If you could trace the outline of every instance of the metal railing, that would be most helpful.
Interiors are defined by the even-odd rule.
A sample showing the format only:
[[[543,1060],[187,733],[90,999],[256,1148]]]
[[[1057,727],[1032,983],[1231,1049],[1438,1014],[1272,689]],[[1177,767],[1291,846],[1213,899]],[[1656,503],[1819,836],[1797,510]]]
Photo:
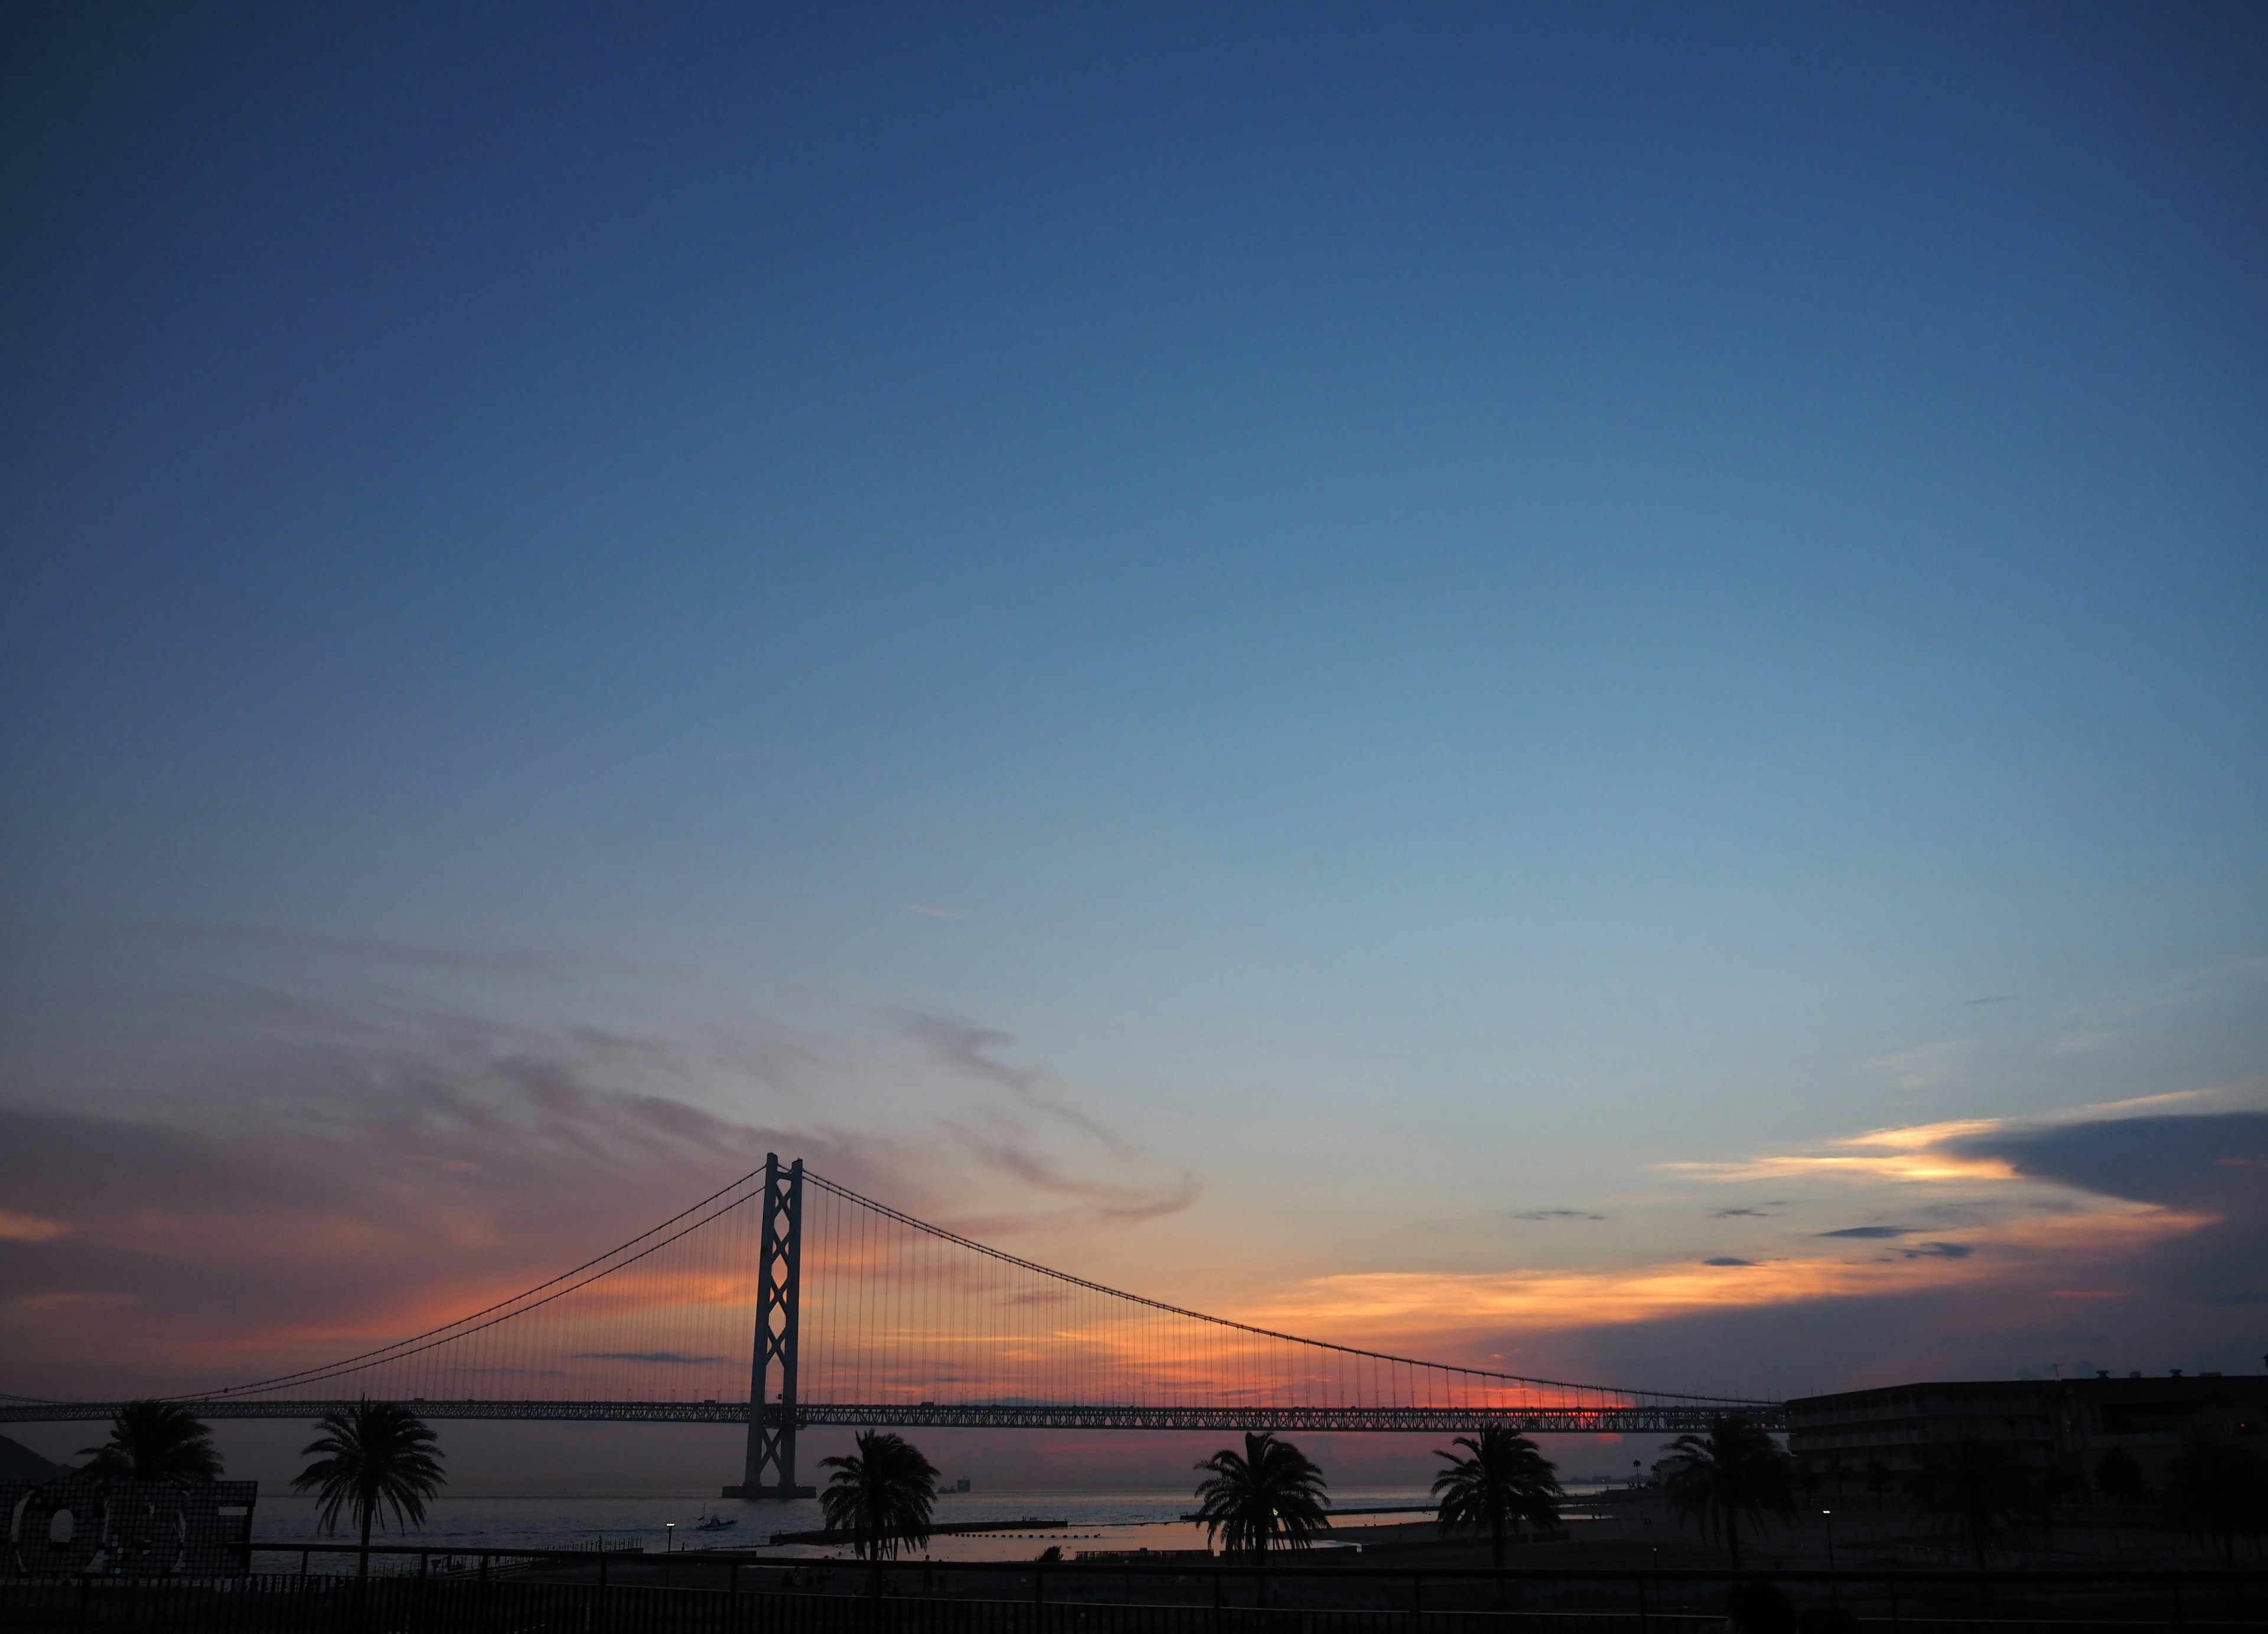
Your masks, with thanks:
[[[1698,1634],[1724,1626],[1723,1579],[1697,1582],[1664,1574],[1623,1600],[1535,1598],[1505,1607],[1313,1603],[1285,1583],[1263,1601],[1161,1602],[1048,1594],[1046,1573],[1026,1572],[1033,1592],[910,1594],[786,1591],[745,1582],[739,1590],[587,1580],[265,1576],[214,1581],[106,1579],[0,1582],[0,1625],[26,1634],[87,1634],[164,1630],[207,1634]],[[2257,1589],[2245,1606],[2198,1600],[2154,1608],[2094,1596],[2056,1605],[1843,1601],[1856,1626],[1914,1634],[2146,1634],[2263,1629]],[[843,1575],[863,1585],[864,1571]]]
[[[0,1580],[0,1627],[26,1632],[186,1629],[220,1634],[389,1634],[407,1629],[431,1634],[626,1634],[643,1630],[702,1634],[1693,1634],[1722,1624],[1730,1571],[1692,1568],[1397,1568],[1342,1563],[1322,1557],[1268,1562],[895,1562],[874,1573],[865,1563],[782,1558],[722,1549],[672,1553],[373,1545],[373,1576],[352,1576],[355,1544],[254,1544],[261,1558],[294,1557],[301,1569],[216,1580],[107,1578]],[[1801,1607],[1836,1606],[1860,1626],[1920,1634],[2022,1634],[2268,1630],[2268,1571],[2249,1569],[1930,1571],[1870,1569],[1764,1573]],[[344,1572],[311,1571],[319,1557]]]

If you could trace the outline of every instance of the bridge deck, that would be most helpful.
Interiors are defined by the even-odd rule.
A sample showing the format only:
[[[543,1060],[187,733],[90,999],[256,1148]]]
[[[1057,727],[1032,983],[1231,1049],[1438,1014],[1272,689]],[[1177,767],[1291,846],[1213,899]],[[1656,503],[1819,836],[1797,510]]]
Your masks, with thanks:
[[[1455,1435],[1498,1423],[1528,1432],[1673,1434],[1705,1432],[1718,1413],[1738,1410],[1770,1432],[1785,1432],[1786,1417],[1780,1403],[1678,1403],[1610,1407],[1480,1410],[1300,1407],[1244,1408],[1005,1403],[803,1403],[795,1410],[798,1428],[822,1425],[961,1428],[1418,1432]],[[540,1420],[747,1424],[746,1402],[418,1400],[409,1404],[428,1420]],[[180,1397],[202,1418],[306,1419],[355,1405],[350,1400],[236,1399],[208,1402]],[[113,1402],[32,1402],[0,1400],[0,1424],[108,1420],[123,1403]]]

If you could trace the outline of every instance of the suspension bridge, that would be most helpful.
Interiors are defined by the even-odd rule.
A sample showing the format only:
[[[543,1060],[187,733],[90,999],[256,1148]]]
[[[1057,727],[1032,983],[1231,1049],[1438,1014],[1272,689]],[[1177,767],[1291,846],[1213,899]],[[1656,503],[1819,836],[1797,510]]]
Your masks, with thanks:
[[[540,1285],[423,1333],[323,1365],[180,1398],[205,1417],[309,1418],[364,1396],[409,1402],[426,1418],[740,1424],[747,1427],[743,1478],[725,1497],[797,1498],[796,1432],[810,1426],[1469,1432],[1493,1423],[1530,1432],[1684,1433],[1732,1411],[1777,1431],[1786,1416],[1779,1402],[1602,1387],[1438,1363],[1292,1336],[1128,1293],[1020,1258],[916,1218],[772,1155],[763,1167],[636,1238]],[[107,1419],[120,1402],[0,1397],[0,1423]]]

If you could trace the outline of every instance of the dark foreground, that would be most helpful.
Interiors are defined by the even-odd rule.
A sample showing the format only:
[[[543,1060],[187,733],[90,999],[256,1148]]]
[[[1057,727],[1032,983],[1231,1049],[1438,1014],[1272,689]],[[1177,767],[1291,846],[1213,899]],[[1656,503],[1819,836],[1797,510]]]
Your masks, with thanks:
[[[880,1599],[863,1567],[682,1555],[673,1557],[519,1557],[449,1575],[350,1577],[283,1574],[224,1579],[0,1580],[0,1626],[13,1634],[177,1630],[226,1634],[1692,1634],[1723,1627],[1727,1577],[1702,1571],[1438,1571],[1327,1566],[1256,1571],[1197,1564],[902,1564],[886,1572]],[[2268,1572],[1953,1573],[1903,1571],[1887,1574],[1784,1572],[1774,1579],[1801,1614],[1805,1630],[1895,1630],[1919,1634],[2123,1634],[2128,1630],[2268,1630]]]

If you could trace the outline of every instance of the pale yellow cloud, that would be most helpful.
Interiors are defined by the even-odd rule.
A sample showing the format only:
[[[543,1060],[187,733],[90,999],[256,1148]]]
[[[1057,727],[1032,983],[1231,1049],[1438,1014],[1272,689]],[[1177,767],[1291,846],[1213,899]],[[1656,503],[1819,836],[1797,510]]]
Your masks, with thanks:
[[[2257,1083],[2165,1093],[2084,1106],[2021,1119],[1989,1117],[1889,1127],[1824,1142],[1813,1151],[1768,1154],[1729,1161],[1663,1163],[1662,1170],[1713,1181],[1740,1181],[1818,1175],[1915,1182],[1987,1181],[2037,1184],[2001,1159],[1968,1154],[1949,1148],[1970,1137],[2014,1129],[2095,1121],[2183,1108],[2203,1111],[2217,1107],[2258,1104],[2263,1086]]]
[[[1656,1265],[1622,1270],[1440,1275],[1388,1272],[1327,1277],[1301,1285],[1259,1319],[1270,1325],[1303,1332],[1434,1331],[1513,1323],[1545,1329],[1644,1321],[1713,1306],[1767,1304],[1868,1291],[1879,1281],[1871,1270],[1824,1258],[1771,1261],[1741,1266]]]
[[[2191,1106],[2201,1109],[2215,1107],[2239,1108],[2257,1103],[2262,1084],[2255,1082],[2184,1091],[2168,1092],[2094,1104],[2052,1115],[2044,1122],[2061,1122],[2094,1120],[2147,1108],[2161,1109],[2179,1106]]]
[[[2039,1217],[1991,1229],[1940,1232],[1931,1241],[1973,1250],[1962,1255],[1921,1255],[1875,1243],[1839,1242],[1739,1264],[1676,1262],[1594,1270],[1466,1274],[1364,1273],[1320,1277],[1297,1287],[1255,1320],[1288,1330],[1314,1334],[1451,1332],[1510,1324],[1542,1330],[1639,1321],[1710,1308],[1770,1306],[1817,1299],[1906,1292],[2034,1275],[2043,1261],[2063,1262],[2117,1253],[2209,1224],[2210,1217],[2138,1203],[2107,1202],[2098,1209]]]
[[[1730,1162],[1679,1162],[1661,1165],[1664,1169],[1715,1181],[1745,1181],[1822,1174],[1924,1181],[2016,1181],[2021,1178],[2004,1159],[1970,1156],[1945,1150],[1948,1143],[2007,1127],[2006,1119],[1970,1119],[1875,1130],[1826,1143],[1822,1150],[1812,1152],[1764,1155]]]

